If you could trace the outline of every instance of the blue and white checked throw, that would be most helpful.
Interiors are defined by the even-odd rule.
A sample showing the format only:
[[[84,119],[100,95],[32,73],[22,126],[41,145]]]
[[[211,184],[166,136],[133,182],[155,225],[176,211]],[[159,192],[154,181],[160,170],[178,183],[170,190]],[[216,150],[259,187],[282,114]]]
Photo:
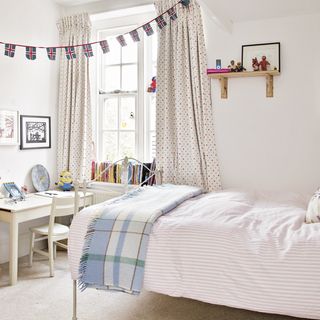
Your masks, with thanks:
[[[103,204],[98,208],[100,216],[91,223],[88,229],[80,265],[80,274],[79,285],[82,290],[88,287],[110,290],[116,290],[138,295],[142,289],[145,261],[149,238],[153,223],[162,215],[167,213],[185,201],[202,193],[201,189],[196,187],[168,185],[150,186],[137,189],[121,197]]]

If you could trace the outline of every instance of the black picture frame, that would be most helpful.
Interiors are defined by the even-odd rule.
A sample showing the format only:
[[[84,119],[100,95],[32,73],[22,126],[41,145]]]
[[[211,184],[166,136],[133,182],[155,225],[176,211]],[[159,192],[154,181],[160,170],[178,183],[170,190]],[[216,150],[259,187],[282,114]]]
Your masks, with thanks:
[[[20,115],[20,150],[41,149],[51,149],[51,116],[40,116],[24,115]]]
[[[269,42],[271,43],[266,43],[252,44],[242,45],[241,60],[242,65],[248,70],[246,71],[253,71],[252,69],[252,65],[251,60],[249,64],[248,61],[248,57],[252,57],[250,59],[257,57],[259,59],[261,54],[267,56],[267,60],[270,59],[270,52],[274,52],[274,56],[272,57],[271,68],[270,66],[270,71],[275,69],[275,67],[277,71],[281,72],[281,46],[280,42]],[[256,53],[260,51],[265,53],[258,54]],[[250,55],[250,52],[252,52],[252,55]],[[268,56],[268,51],[269,53],[269,59]],[[262,50],[266,50],[265,52]]]

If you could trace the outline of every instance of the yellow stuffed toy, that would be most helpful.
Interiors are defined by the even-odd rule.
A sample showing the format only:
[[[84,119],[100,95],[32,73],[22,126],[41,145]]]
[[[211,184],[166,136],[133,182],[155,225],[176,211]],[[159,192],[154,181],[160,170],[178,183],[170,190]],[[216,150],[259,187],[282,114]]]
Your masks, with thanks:
[[[59,182],[58,181],[58,186],[64,191],[71,191],[71,190],[73,187],[73,181],[71,173],[68,171],[62,171],[60,175]]]

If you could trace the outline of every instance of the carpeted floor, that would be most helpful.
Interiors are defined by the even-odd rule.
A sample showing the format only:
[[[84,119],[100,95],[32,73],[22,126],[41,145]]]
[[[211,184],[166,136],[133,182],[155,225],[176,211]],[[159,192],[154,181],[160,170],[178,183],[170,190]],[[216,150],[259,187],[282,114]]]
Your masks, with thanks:
[[[174,298],[149,292],[145,292],[137,297],[119,293],[100,292],[90,289],[79,295],[78,308],[78,320],[85,320],[211,320],[294,320],[295,318],[264,314],[218,306],[181,298]],[[8,287],[8,265],[2,265],[0,272],[0,320],[71,320],[72,300],[72,284],[68,270],[66,253],[60,252],[56,261],[56,273],[54,278],[48,278],[48,263],[44,260],[36,260],[33,267],[29,268],[24,259],[20,262],[19,271],[19,283],[13,287]]]

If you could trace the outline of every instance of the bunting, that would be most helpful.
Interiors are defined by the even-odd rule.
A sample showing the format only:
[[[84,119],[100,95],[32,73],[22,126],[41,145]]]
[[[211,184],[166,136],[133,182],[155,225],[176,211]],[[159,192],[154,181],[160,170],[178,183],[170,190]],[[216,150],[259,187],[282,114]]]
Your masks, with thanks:
[[[176,11],[177,10],[173,7],[174,8],[170,8],[168,11],[168,14],[170,18],[170,19],[174,21],[175,20],[178,18]]]
[[[36,47],[26,47],[26,58],[30,60],[36,60]]]
[[[12,44],[5,44],[5,55],[12,58],[15,56],[16,45]]]
[[[158,26],[161,31],[167,24],[163,17],[164,16],[160,16],[156,18],[156,21]]]
[[[75,47],[71,46],[72,47],[66,47],[65,50],[66,58],[69,60],[75,59],[76,58]]]
[[[121,36],[116,37],[117,41],[119,42],[122,47],[127,46],[126,40],[125,39],[123,35],[119,35]]]
[[[137,30],[134,30],[129,33],[131,37],[134,42],[139,42],[140,40],[139,34]]]
[[[110,50],[109,45],[107,40],[102,40],[104,41],[100,41],[100,45],[103,53],[104,54],[108,53]]]
[[[47,52],[47,53],[49,60],[53,60],[52,61],[56,60],[56,57],[57,49],[54,47],[50,48],[46,48]]]
[[[83,45],[83,51],[86,57],[89,58],[93,56],[93,52],[91,44],[87,44]]]
[[[147,35],[148,36],[150,36],[154,34],[154,31],[150,23],[146,23],[148,24],[143,25],[143,28],[145,32]]]
[[[4,55],[11,58],[15,58],[16,48],[21,47],[25,48],[25,55],[28,60],[37,60],[37,50],[42,49],[46,50],[47,56],[50,61],[55,61],[59,49],[64,51],[66,59],[70,60],[78,58],[75,49],[76,47],[82,47],[82,51],[85,57],[89,58],[94,56],[92,45],[100,44],[103,55],[111,51],[107,40],[103,40],[94,42],[81,44],[77,44],[72,46],[55,46],[47,47],[8,43],[0,41],[0,44],[4,45]],[[154,19],[131,31],[122,35],[117,36],[116,39],[121,46],[123,47],[127,46],[125,35],[130,35],[132,41],[137,42],[141,41],[140,35],[138,30],[142,28],[148,37],[154,34],[153,23],[154,21],[157,26],[161,30],[168,25],[168,19],[165,17],[168,16],[172,22],[178,18],[176,7],[179,5],[186,8],[190,4],[190,0],[181,0]]]

